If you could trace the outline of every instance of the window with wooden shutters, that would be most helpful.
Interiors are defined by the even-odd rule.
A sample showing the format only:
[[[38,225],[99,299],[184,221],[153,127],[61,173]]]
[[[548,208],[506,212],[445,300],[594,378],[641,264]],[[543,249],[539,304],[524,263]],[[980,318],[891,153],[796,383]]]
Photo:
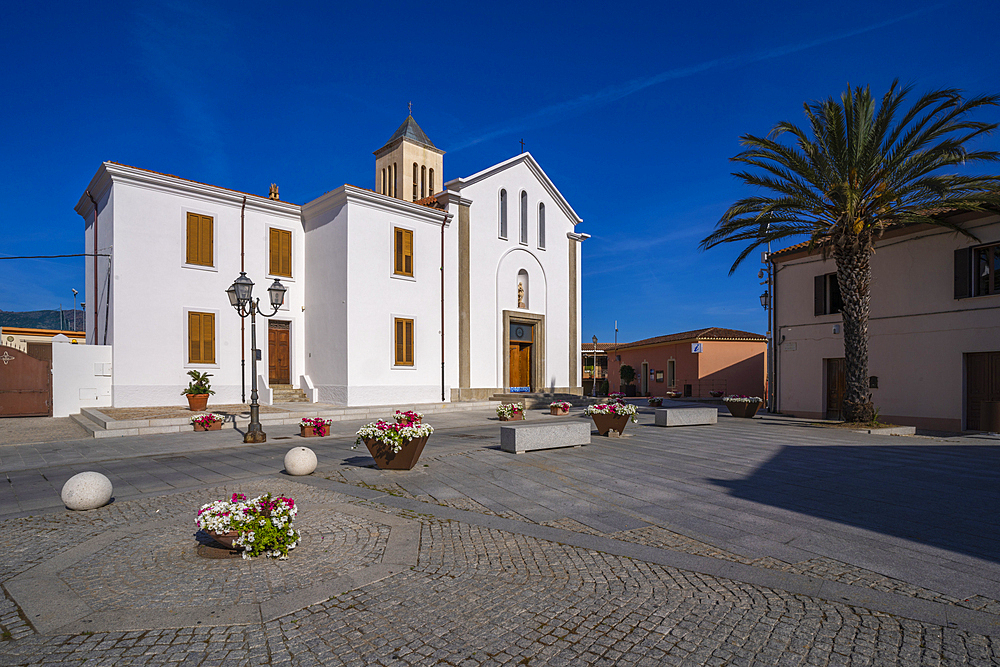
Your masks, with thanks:
[[[413,276],[413,231],[401,228],[394,228],[394,273],[400,275]]]
[[[189,353],[188,362],[194,364],[216,364],[215,349],[215,313],[188,311],[188,345]]]
[[[186,264],[214,266],[213,227],[213,217],[187,212]]]
[[[820,275],[814,277],[814,315],[818,316],[830,314],[836,314],[841,312],[843,304],[836,273]]]
[[[394,318],[395,338],[395,365],[400,366],[412,366],[414,363],[413,319]]]
[[[270,263],[269,274],[287,277],[292,277],[291,268],[291,231],[272,228],[270,230],[269,247]]]

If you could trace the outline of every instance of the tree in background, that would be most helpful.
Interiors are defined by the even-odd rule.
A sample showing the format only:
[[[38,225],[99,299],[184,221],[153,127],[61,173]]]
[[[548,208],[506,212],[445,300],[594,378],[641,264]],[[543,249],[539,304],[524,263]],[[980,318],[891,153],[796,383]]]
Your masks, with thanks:
[[[998,106],[1000,96],[991,95],[965,99],[957,89],[930,91],[904,109],[912,88],[894,81],[879,103],[866,87],[848,88],[837,102],[834,98],[804,104],[808,127],[804,130],[789,122],[779,122],[766,137],[747,134],[740,138],[745,149],[731,160],[756,168],[733,175],[763,192],[738,200],[724,213],[714,232],[700,242],[703,250],[728,242],[747,242],[730,270],[730,275],[756,248],[774,241],[807,235],[811,248],[818,247],[835,261],[842,303],[846,374],[845,421],[868,422],[875,412],[868,393],[868,326],[871,292],[871,259],[875,243],[885,230],[915,224],[932,224],[976,238],[947,216],[964,211],[996,211],[1000,205],[1000,177],[944,173],[973,163],[998,161],[1000,153],[966,148],[971,141],[994,130],[998,124],[971,120],[969,115],[982,107]]]

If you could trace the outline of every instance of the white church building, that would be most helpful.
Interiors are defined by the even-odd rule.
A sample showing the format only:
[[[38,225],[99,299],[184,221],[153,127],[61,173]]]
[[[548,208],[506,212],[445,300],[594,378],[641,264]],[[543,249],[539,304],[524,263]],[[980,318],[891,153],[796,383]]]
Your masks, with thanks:
[[[580,243],[589,236],[574,231],[581,219],[534,159],[526,152],[467,177],[444,181],[443,156],[410,115],[375,156],[375,190],[343,185],[302,206],[279,200],[276,186],[267,198],[108,161],[100,166],[75,208],[86,221],[87,343],[112,345],[112,404],[117,407],[182,404],[189,370],[211,372],[214,404],[239,403],[251,380],[250,322],[241,320],[224,292],[243,271],[255,283],[254,294],[269,315],[267,288],[277,279],[287,288],[283,305],[272,318],[257,317],[258,377],[262,404],[274,401],[276,391],[301,390],[310,401],[351,406],[478,400],[506,391],[581,393],[580,344]]]

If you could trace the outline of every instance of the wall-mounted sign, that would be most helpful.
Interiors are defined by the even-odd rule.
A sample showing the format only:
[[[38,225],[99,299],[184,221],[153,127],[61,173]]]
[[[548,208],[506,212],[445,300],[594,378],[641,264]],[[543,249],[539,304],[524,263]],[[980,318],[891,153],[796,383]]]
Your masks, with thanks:
[[[698,342],[696,343],[692,343],[691,346],[691,351],[696,354],[702,352],[702,343]]]
[[[510,387],[510,392],[513,393],[529,393],[530,391],[530,387]]]

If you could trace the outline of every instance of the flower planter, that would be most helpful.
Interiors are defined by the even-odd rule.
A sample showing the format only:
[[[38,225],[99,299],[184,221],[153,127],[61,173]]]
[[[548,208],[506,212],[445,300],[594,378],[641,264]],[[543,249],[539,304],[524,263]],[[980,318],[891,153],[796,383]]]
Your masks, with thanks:
[[[591,415],[600,436],[607,436],[612,429],[620,436],[631,417],[628,415],[596,414]]]
[[[660,407],[662,404],[662,399],[654,398],[648,399],[649,406],[657,407]]]
[[[550,407],[550,414],[558,416],[568,415],[569,410],[565,408],[554,407]]]
[[[300,437],[324,437],[329,435],[329,424],[325,424],[319,427],[307,426],[300,426]]]
[[[525,420],[524,413],[522,413],[509,417],[503,416],[499,416],[499,421],[510,421]]]
[[[206,410],[209,394],[186,394],[189,405],[189,409],[192,411],[199,412]]]
[[[238,548],[233,546],[233,542],[240,534],[236,531],[230,531],[219,533],[212,531],[205,531],[206,534],[221,545],[229,549]]]
[[[364,442],[379,469],[400,470],[411,470],[417,462],[430,436],[426,436],[403,441],[401,451],[393,453],[389,446],[373,438],[364,438]]]
[[[215,421],[207,425],[197,423],[193,423],[194,431],[216,431],[221,430],[223,423],[222,421]]]
[[[727,408],[734,417],[743,418],[750,418],[754,417],[762,403],[760,401],[754,402],[746,402],[726,401],[725,404]]]

